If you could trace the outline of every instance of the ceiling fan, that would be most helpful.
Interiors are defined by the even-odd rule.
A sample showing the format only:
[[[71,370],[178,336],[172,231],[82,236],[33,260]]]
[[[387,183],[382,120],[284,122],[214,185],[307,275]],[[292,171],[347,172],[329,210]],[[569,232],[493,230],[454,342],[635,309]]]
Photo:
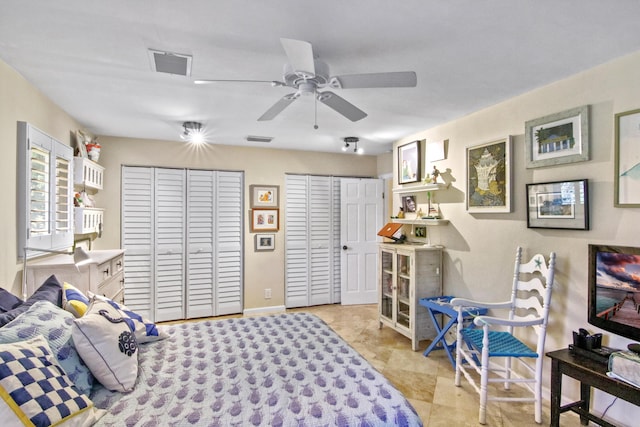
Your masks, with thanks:
[[[328,65],[315,57],[311,43],[294,39],[280,38],[281,42],[289,62],[284,66],[283,81],[251,80],[194,80],[195,84],[203,84],[219,82],[236,82],[269,83],[275,87],[291,87],[296,91],[285,95],[266,111],[257,121],[265,121],[272,120],[288,106],[302,95],[313,95],[316,100],[326,105],[353,122],[363,119],[367,114],[327,88],[334,89],[409,87],[415,87],[417,83],[416,73],[412,71],[357,74],[334,76],[330,75]]]

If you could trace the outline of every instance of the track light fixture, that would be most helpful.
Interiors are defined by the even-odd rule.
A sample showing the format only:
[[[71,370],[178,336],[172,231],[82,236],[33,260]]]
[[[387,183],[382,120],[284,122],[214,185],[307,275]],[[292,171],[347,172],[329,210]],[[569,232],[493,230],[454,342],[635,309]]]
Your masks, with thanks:
[[[188,121],[183,123],[183,133],[180,135],[181,139],[197,144],[204,143],[204,133],[202,128],[202,124],[198,122]]]
[[[343,147],[342,146],[342,151],[348,151],[352,144],[353,144],[354,147],[353,152],[360,155],[364,153],[363,149],[358,147],[359,138],[357,137],[346,137],[342,139],[345,143]]]

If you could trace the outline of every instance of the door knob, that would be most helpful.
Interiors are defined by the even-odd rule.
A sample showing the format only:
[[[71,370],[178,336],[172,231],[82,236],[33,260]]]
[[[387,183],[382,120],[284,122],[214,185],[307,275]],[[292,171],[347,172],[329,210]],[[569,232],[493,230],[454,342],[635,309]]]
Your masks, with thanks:
[[[349,248],[345,245],[343,245],[342,249],[345,250],[347,250]]]

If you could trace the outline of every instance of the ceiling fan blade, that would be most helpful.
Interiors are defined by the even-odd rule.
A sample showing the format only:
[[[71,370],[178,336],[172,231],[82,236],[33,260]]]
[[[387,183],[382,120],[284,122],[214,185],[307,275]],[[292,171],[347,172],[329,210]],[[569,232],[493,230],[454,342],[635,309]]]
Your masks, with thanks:
[[[258,121],[266,121],[271,120],[277,116],[280,113],[297,98],[297,93],[292,93],[284,96],[279,100],[265,112],[262,116],[258,118]]]
[[[312,77],[316,75],[315,64],[313,50],[311,43],[304,41],[284,38],[280,38],[281,42],[289,61],[295,72],[300,74],[304,77]]]
[[[200,79],[198,80],[194,80],[194,84],[210,84],[222,82],[224,83],[228,82],[237,83],[268,83],[274,86],[282,86],[286,85],[282,82],[276,81],[241,79]]]
[[[325,91],[317,94],[317,100],[328,106],[345,117],[354,122],[365,118],[367,114],[341,97],[330,91]]]
[[[356,74],[336,76],[332,77],[328,85],[333,88],[341,88],[345,89],[358,88],[413,87],[417,86],[417,77],[415,72],[410,71],[404,72],[369,73],[365,74]]]

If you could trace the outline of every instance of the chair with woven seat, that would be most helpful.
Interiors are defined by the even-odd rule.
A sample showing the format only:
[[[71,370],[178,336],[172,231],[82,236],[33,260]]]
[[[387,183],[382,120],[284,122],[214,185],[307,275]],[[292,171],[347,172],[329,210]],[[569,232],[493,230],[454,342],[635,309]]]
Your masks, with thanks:
[[[512,290],[510,301],[490,303],[460,298],[451,299],[451,303],[458,311],[459,321],[462,325],[462,314],[466,306],[484,307],[493,311],[501,309],[509,310],[507,317],[477,316],[473,323],[479,328],[460,328],[457,333],[455,385],[460,387],[462,375],[480,395],[479,422],[486,425],[487,401],[535,402],[535,423],[542,423],[542,369],[550,300],[554,281],[555,253],[551,252],[548,263],[543,255],[536,253],[528,263],[521,263],[522,247],[517,247]],[[512,383],[521,383],[533,396],[518,397],[489,395],[488,384],[502,381],[507,391]],[[534,342],[524,341],[530,336],[523,329],[529,329],[536,337]],[[504,358],[504,366],[497,364],[494,358]],[[480,386],[472,375],[474,370],[480,377]],[[518,335],[521,339],[517,338],[513,333],[522,330]],[[519,361],[512,366],[512,361]]]

